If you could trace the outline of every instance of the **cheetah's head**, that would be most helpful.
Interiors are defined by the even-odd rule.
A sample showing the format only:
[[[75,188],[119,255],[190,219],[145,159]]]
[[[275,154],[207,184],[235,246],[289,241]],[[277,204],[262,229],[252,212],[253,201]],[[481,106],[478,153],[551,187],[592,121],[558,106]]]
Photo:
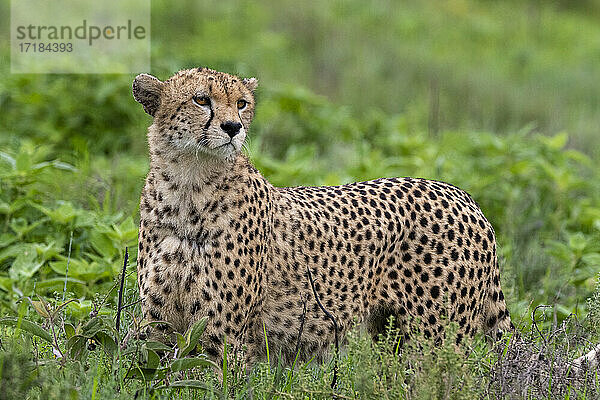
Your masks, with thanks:
[[[133,96],[155,120],[149,132],[149,144],[167,149],[171,155],[174,151],[181,154],[186,153],[204,157],[231,158],[239,153],[245,141],[246,135],[254,114],[254,92],[258,83],[255,78],[241,79],[235,76],[205,68],[180,71],[164,82],[149,74],[139,74],[133,82]]]

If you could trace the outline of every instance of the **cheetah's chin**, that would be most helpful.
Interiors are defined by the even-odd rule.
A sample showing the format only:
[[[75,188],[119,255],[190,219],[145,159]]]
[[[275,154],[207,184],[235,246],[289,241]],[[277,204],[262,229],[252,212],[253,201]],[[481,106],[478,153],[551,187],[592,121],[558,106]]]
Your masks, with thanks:
[[[222,159],[227,160],[235,158],[242,148],[237,146],[232,142],[228,142],[214,147],[198,146],[194,152],[197,159],[201,159],[202,156],[206,157]]]
[[[184,143],[178,143],[174,146],[183,157],[191,156],[200,161],[207,159],[222,159],[226,160],[235,158],[240,152],[242,146],[233,142],[229,142],[215,145],[212,143],[199,144],[192,141]]]

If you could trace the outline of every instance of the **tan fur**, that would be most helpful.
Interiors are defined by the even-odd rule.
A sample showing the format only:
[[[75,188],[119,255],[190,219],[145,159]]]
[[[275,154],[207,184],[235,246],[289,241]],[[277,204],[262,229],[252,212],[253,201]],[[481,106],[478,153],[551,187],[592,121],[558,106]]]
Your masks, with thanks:
[[[364,322],[375,337],[392,314],[406,333],[415,328],[433,339],[442,337],[445,318],[459,323],[459,338],[481,331],[494,333],[512,326],[500,286],[494,231],[480,209],[467,193],[447,183],[411,178],[389,178],[334,187],[275,188],[249,162],[240,151],[253,116],[255,80],[245,80],[209,69],[182,70],[163,84],[160,104],[148,132],[151,166],[142,195],[138,266],[138,278],[145,318],[169,321],[158,328],[167,335],[172,330],[182,332],[203,316],[210,317],[203,344],[209,355],[221,357],[224,337],[237,348],[246,346],[248,361],[265,354],[263,326],[267,334],[271,354],[281,354],[287,361],[294,360],[304,301],[308,304],[300,348],[301,359],[323,354],[334,340],[333,326],[318,307],[306,275],[310,267],[321,303],[336,317],[342,335],[356,323]],[[240,122],[243,127],[230,145],[220,125],[228,121]],[[192,97],[200,92],[211,99],[212,112],[193,103]],[[146,99],[143,82],[138,85],[136,98]],[[249,104],[239,113],[235,103],[242,98]]]

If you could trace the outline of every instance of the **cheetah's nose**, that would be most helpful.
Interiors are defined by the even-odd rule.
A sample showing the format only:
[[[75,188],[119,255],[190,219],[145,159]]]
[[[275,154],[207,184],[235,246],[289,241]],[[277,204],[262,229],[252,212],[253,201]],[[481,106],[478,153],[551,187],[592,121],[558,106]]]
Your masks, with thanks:
[[[238,122],[228,121],[226,122],[221,124],[220,126],[229,136],[231,138],[235,137],[239,132],[242,126],[242,124]]]

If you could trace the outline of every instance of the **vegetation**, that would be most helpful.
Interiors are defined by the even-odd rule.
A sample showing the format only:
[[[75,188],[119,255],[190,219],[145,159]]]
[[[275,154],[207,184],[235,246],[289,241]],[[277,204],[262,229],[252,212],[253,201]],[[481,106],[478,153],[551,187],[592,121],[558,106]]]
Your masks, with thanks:
[[[598,394],[597,375],[567,380],[563,362],[581,354],[599,339],[600,290],[596,289],[600,258],[600,93],[598,45],[600,6],[597,2],[496,2],[468,0],[421,2],[357,1],[278,2],[182,1],[152,1],[152,73],[164,79],[179,69],[201,65],[260,79],[257,114],[248,140],[249,156],[270,182],[280,186],[337,184],[386,176],[416,176],[450,182],[472,193],[497,231],[503,283],[509,308],[522,337],[498,342],[496,351],[480,337],[459,351],[446,343],[437,348],[418,340],[399,349],[393,329],[377,344],[356,329],[339,355],[339,377],[335,392],[341,398],[595,398]],[[228,398],[330,398],[334,361],[282,367],[274,356],[247,375],[232,357],[228,365],[214,365],[203,357],[197,343],[203,327],[197,326],[172,349],[135,337],[144,326],[138,306],[135,268],[139,195],[148,166],[145,132],[150,120],[130,95],[132,75],[10,75],[8,41],[0,41],[0,112],[0,392],[8,398]],[[124,276],[124,310],[117,307],[120,277]],[[9,15],[9,1],[0,0],[0,14]],[[122,275],[125,248],[131,255]],[[117,312],[121,317],[120,330],[114,325]]]

